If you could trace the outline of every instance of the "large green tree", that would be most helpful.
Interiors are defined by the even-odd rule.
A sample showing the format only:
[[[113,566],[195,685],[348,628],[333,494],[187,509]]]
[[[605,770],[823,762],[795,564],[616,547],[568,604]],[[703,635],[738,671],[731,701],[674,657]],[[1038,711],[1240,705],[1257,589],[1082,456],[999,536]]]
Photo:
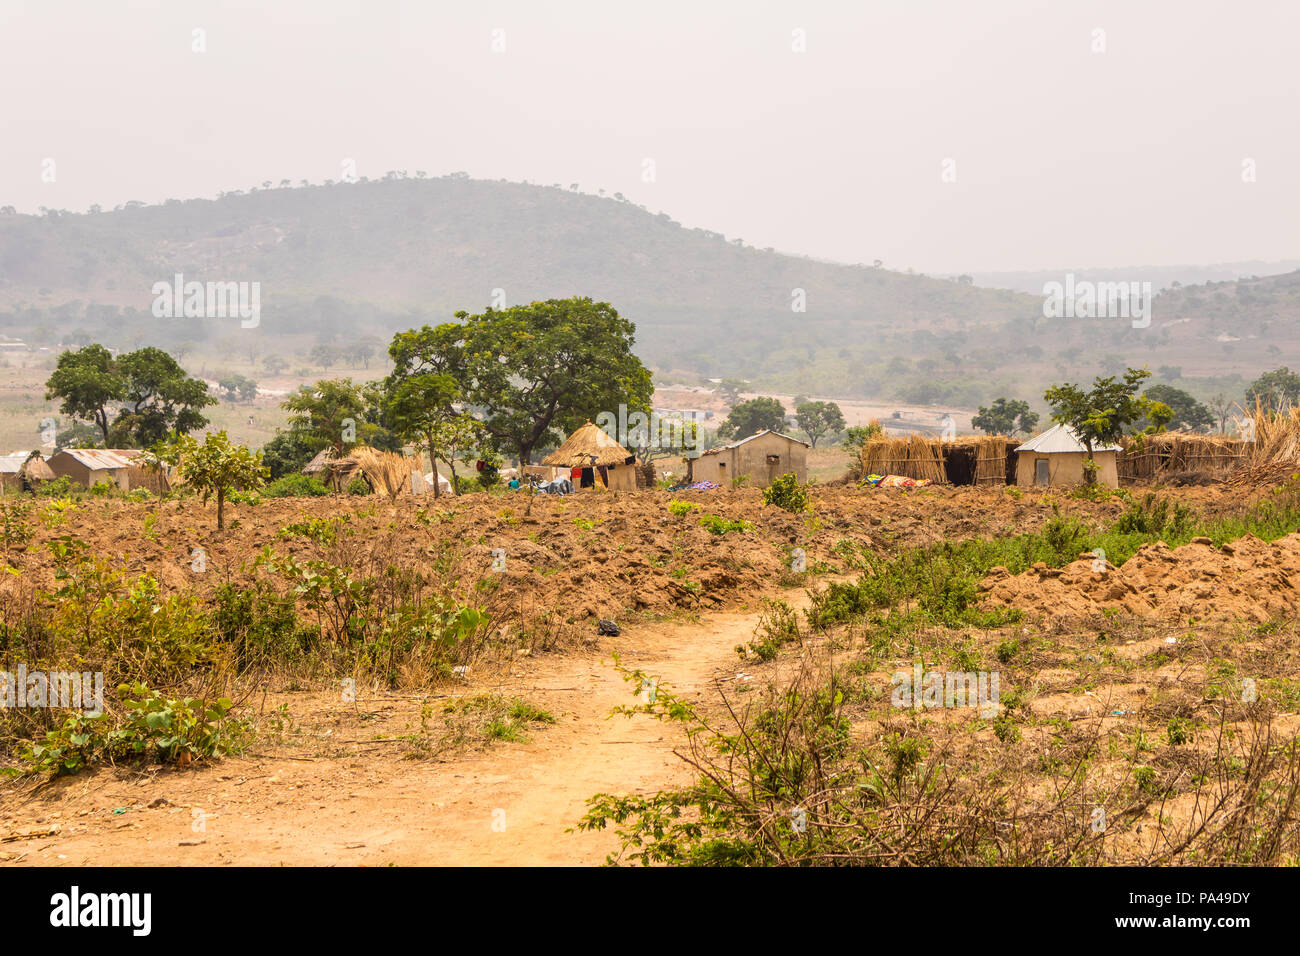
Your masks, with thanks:
[[[201,379],[189,377],[171,355],[153,346],[115,356],[98,344],[60,354],[55,371],[46,383],[47,399],[61,399],[60,411],[98,426],[105,446],[147,447],[167,438],[169,434],[184,434],[201,428],[209,422],[200,410],[217,402]]]
[[[1011,435],[1018,431],[1029,433],[1038,425],[1039,415],[1031,410],[1029,404],[1022,400],[1010,400],[1004,397],[999,397],[988,407],[980,406],[976,415],[972,417],[972,425],[990,435]]]
[[[535,448],[561,440],[562,436],[605,410],[617,415],[621,404],[631,411],[648,409],[653,389],[649,372],[632,351],[636,328],[609,304],[581,297],[541,302],[478,314],[456,313],[457,322],[398,333],[390,346],[394,382],[420,374],[450,374],[464,400],[482,422],[492,445],[516,452],[521,462],[528,464]]]
[[[1166,384],[1155,384],[1146,389],[1144,395],[1153,402],[1161,403],[1170,409],[1171,416],[1167,424],[1169,428],[1196,431],[1209,428],[1215,424],[1215,417],[1205,405],[1198,401],[1188,392]]]
[[[764,430],[779,431],[784,426],[785,408],[778,399],[770,397],[757,397],[734,405],[718,430],[719,436],[728,439],[746,437]]]
[[[818,442],[823,436],[837,434],[845,429],[845,420],[839,405],[833,402],[819,401],[805,401],[796,405],[796,419],[800,427],[807,435],[813,448],[816,448]]]

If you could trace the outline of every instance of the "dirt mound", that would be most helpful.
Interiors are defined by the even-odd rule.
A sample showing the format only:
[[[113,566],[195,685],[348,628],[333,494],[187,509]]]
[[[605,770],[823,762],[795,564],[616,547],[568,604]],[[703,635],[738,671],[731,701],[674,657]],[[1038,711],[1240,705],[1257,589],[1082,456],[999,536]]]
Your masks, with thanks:
[[[1209,538],[1197,538],[1188,544],[1174,549],[1162,542],[1142,547],[1119,568],[1089,554],[1061,569],[1050,568],[1041,562],[1022,574],[1012,575],[1003,567],[994,568],[980,585],[984,607],[1014,606],[1033,614],[1074,617],[1091,615],[1105,609],[1119,609],[1141,617],[1193,617],[1199,620],[1248,620],[1263,622],[1300,608],[1300,534],[1292,534],[1270,544],[1250,534],[1216,550]]]

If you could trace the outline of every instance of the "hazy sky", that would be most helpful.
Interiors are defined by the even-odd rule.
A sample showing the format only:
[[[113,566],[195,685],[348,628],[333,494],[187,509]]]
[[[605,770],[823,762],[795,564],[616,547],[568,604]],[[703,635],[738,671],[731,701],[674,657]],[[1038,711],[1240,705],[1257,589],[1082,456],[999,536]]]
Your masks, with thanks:
[[[355,158],[358,175],[377,177],[392,168],[599,188],[748,243],[849,262],[872,261],[929,272],[1211,262],[1300,256],[1300,2],[921,0],[837,2],[443,2],[439,0],[157,0],[0,0],[0,201],[24,212],[201,196],[281,179],[339,180],[342,160]],[[202,29],[207,52],[194,52],[194,29]],[[1246,160],[1253,160],[1256,182],[1242,182]]]

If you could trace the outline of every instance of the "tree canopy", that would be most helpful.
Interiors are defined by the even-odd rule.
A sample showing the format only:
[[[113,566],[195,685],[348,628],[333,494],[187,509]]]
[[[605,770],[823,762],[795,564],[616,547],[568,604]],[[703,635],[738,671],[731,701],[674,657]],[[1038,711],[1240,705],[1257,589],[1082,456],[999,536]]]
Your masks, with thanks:
[[[778,431],[784,426],[785,408],[778,399],[770,397],[757,397],[734,405],[718,430],[719,436],[727,439],[748,437],[764,430]]]
[[[1039,415],[1031,410],[1029,404],[1022,400],[1010,400],[1004,397],[999,397],[988,407],[980,406],[976,415],[972,417],[972,425],[989,435],[1011,435],[1017,432],[1032,433],[1039,423]]]
[[[161,349],[149,347],[115,356],[102,346],[94,344],[60,354],[55,371],[46,382],[47,399],[61,399],[60,412],[94,424],[99,430],[105,447],[147,447],[167,438],[169,434],[185,434],[209,423],[199,410],[216,402],[201,379],[188,377],[173,357]]]
[[[521,462],[528,463],[535,448],[554,442],[604,410],[616,413],[622,404],[630,411],[648,411],[653,390],[650,373],[632,351],[635,327],[608,304],[583,297],[551,300],[477,314],[456,313],[457,322],[397,334],[388,350],[395,366],[389,380],[393,388],[403,379],[422,374],[446,374],[454,381],[463,402],[475,411],[495,448],[515,451]]]
[[[1216,418],[1207,407],[1184,390],[1165,384],[1155,384],[1146,389],[1143,395],[1153,402],[1162,404],[1169,409],[1170,415],[1167,426],[1173,429],[1196,431],[1209,428],[1215,424]]]
[[[845,421],[841,408],[837,403],[822,401],[806,401],[796,405],[796,419],[800,427],[808,437],[812,447],[816,448],[818,441],[825,436],[837,434],[845,429]]]
[[[1300,375],[1283,366],[1263,374],[1248,386],[1245,395],[1245,406],[1247,413],[1253,413],[1257,402],[1266,410],[1275,411],[1300,403]]]

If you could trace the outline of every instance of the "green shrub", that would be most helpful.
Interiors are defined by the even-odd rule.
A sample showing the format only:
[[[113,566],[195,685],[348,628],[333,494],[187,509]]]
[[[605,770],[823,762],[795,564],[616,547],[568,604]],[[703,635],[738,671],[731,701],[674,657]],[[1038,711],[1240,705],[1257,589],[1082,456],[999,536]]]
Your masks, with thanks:
[[[715,515],[705,515],[699,519],[699,525],[715,535],[721,536],[731,532],[739,532],[744,533],[754,530],[754,524],[741,520],[728,520]]]
[[[329,495],[329,489],[314,477],[300,474],[291,474],[275,480],[268,484],[262,491],[262,495],[267,498],[302,497],[317,497]]]
[[[369,483],[362,476],[357,476],[352,479],[347,486],[346,493],[352,496],[366,496],[372,493]]]
[[[198,698],[172,699],[139,683],[117,689],[127,713],[120,722],[108,714],[93,715],[69,714],[57,728],[46,733],[43,742],[23,746],[19,754],[31,773],[72,774],[100,759],[121,760],[125,759],[156,760],[163,763],[187,763],[193,760],[220,756],[237,750],[249,732],[246,722],[229,716],[233,702],[224,697],[210,702]]]
[[[773,505],[793,513],[799,513],[809,510],[809,506],[806,485],[801,485],[794,473],[787,473],[775,479],[769,487],[763,490],[763,500],[766,505]]]
[[[671,515],[678,517],[682,517],[694,511],[701,510],[701,506],[695,503],[678,500],[671,500],[668,504],[668,510]]]
[[[267,583],[259,581],[251,585],[238,585],[228,582],[219,585],[213,596],[212,622],[219,640],[232,651],[237,666],[243,670],[254,664],[274,665],[293,662],[301,656],[313,634],[299,625],[292,596],[280,596]]]

